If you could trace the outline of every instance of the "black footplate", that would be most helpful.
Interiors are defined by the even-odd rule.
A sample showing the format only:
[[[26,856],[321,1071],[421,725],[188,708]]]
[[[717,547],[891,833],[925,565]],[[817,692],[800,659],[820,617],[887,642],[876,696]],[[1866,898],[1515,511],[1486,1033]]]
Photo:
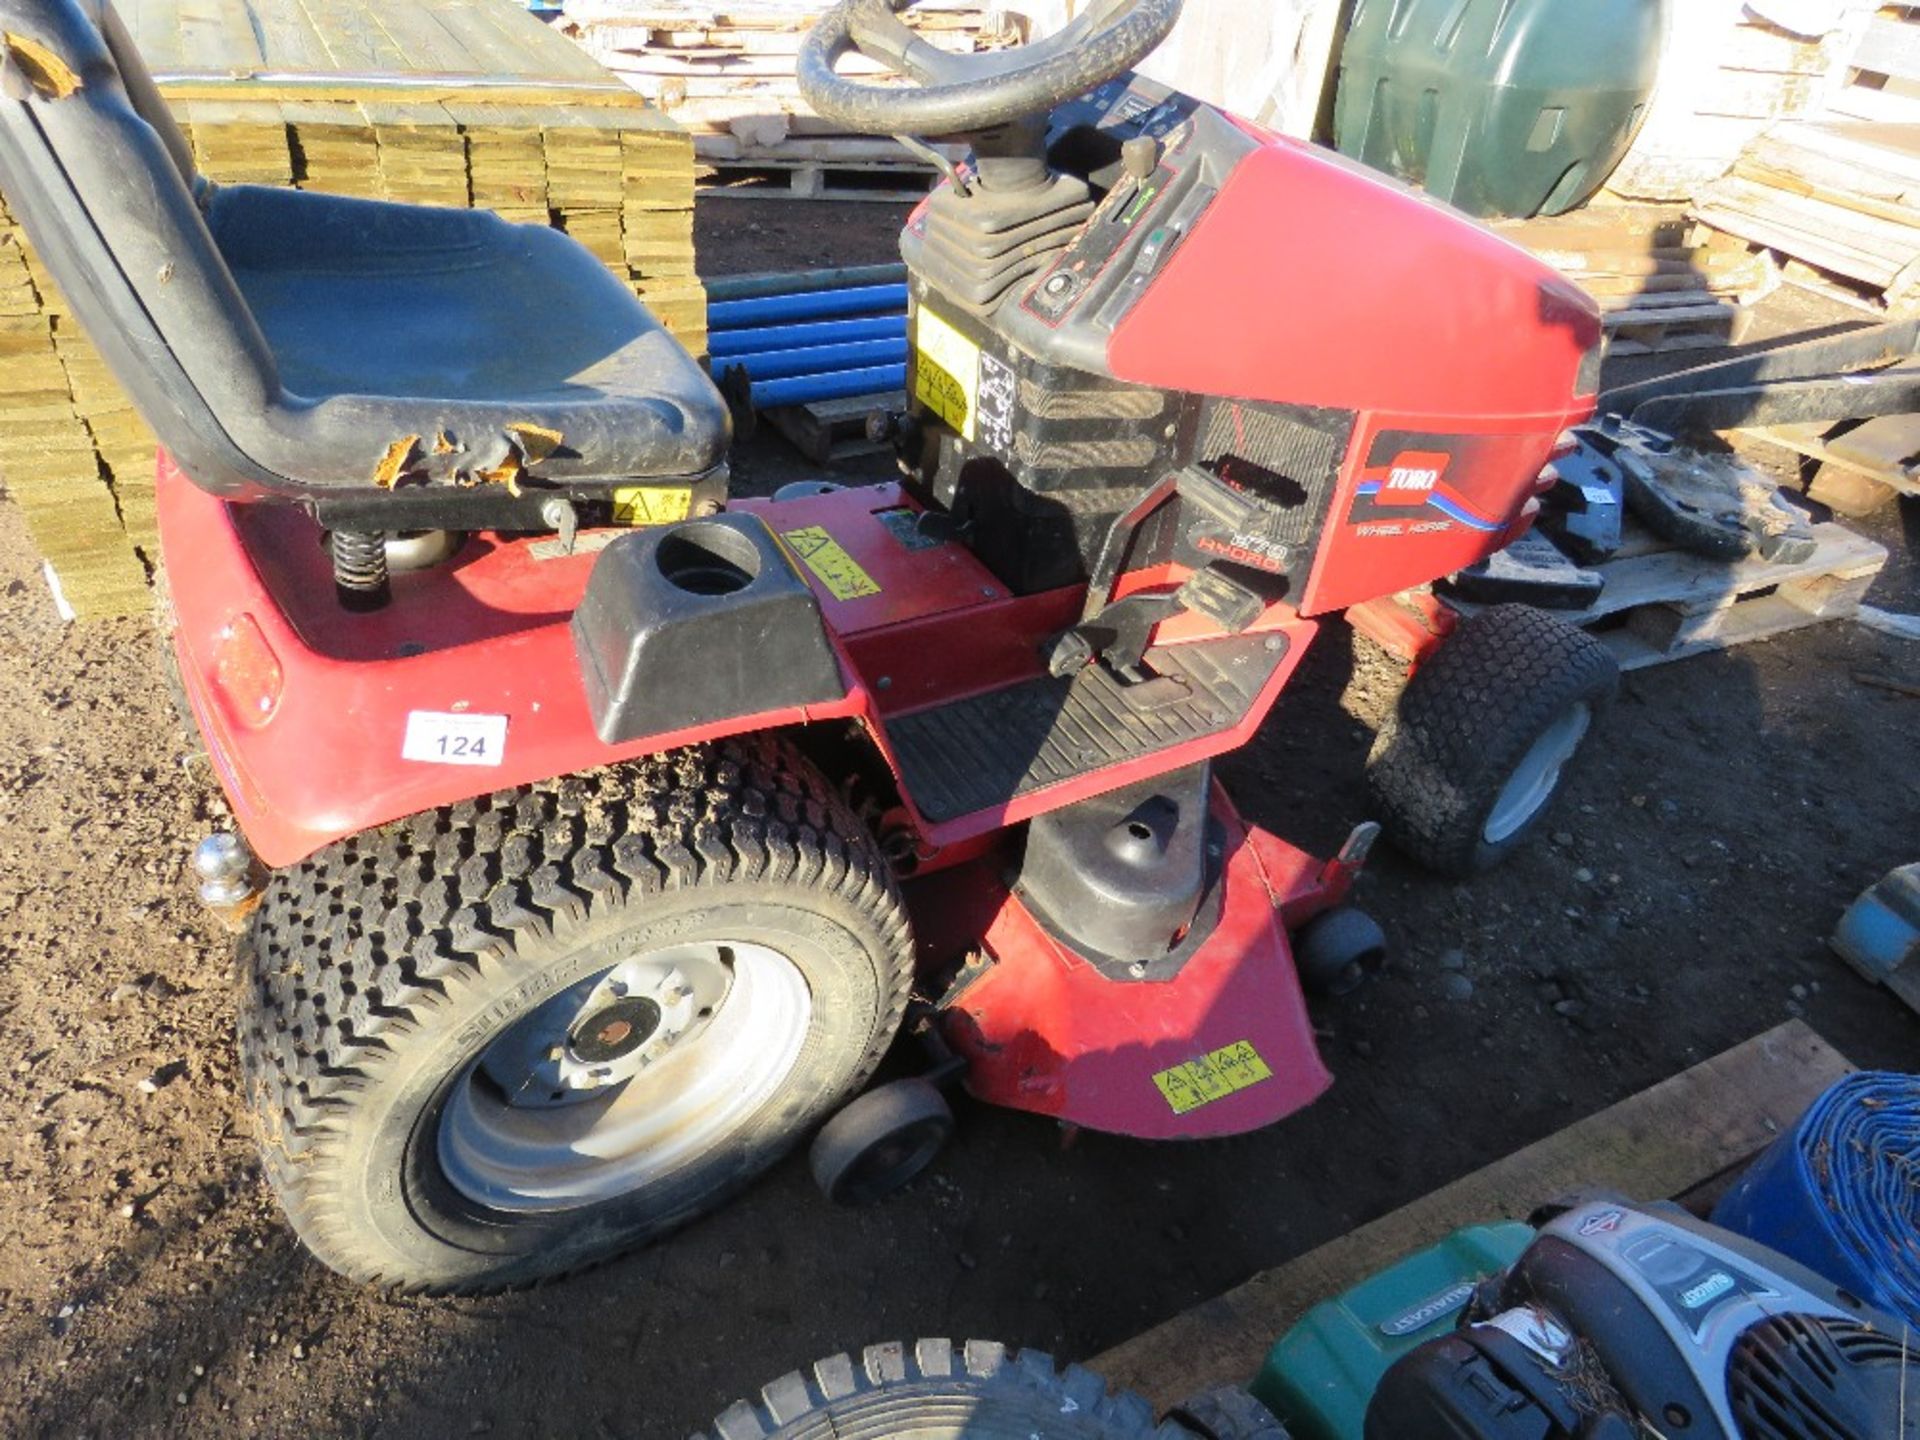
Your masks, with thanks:
[[[1146,652],[1154,678],[1129,685],[1096,663],[1068,679],[1044,677],[889,721],[886,729],[899,760],[908,792],[923,816],[938,823],[1003,805],[1019,797],[1227,730],[1242,720],[1287,653],[1285,636],[1256,634]]]

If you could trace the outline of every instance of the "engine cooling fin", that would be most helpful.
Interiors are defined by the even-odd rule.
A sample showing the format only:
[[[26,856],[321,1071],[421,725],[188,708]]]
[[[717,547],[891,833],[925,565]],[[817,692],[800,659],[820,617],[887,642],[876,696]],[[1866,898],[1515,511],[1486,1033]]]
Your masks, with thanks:
[[[1876,1433],[1882,1417],[1903,1412],[1897,1400],[1911,1363],[1899,1338],[1858,1323],[1799,1315],[1783,1315],[1753,1325],[1736,1344],[1728,1366],[1728,1397],[1743,1440],[1857,1440]],[[1920,1375],[1915,1376],[1901,1434],[1883,1440],[1920,1440]]]

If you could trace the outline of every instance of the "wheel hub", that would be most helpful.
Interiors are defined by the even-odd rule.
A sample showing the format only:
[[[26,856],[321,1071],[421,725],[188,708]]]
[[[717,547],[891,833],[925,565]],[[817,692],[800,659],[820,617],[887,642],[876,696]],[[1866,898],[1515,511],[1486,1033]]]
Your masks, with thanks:
[[[701,1032],[729,994],[733,981],[734,950],[721,946],[631,959],[550,999],[488,1049],[480,1070],[499,1087],[506,1103],[518,1109],[575,1105],[634,1078]]]
[[[659,1029],[663,1014],[660,1005],[646,997],[625,997],[590,1015],[575,1031],[568,1045],[574,1057],[589,1065],[602,1064],[621,1059],[640,1047]]]
[[[499,1035],[451,1088],[440,1121],[436,1148],[442,1171],[455,1189],[492,1208],[511,1211],[555,1211],[607,1199],[665,1176],[718,1142],[766,1102],[792,1071],[811,1027],[811,994],[801,972],[789,958],[766,946],[744,942],[680,944],[624,960],[551,997]]]

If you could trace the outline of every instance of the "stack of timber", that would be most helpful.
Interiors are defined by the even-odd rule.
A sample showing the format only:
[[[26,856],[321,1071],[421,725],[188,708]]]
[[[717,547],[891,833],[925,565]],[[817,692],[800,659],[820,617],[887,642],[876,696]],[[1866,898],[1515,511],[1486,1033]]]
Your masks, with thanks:
[[[103,363],[78,328],[4,208],[0,206],[0,481],[24,514],[35,543],[50,567],[49,580],[60,602],[84,614],[125,614],[147,607],[147,574],[133,547],[153,544],[153,440],[105,373]],[[116,488],[116,466],[124,472],[125,484]]]
[[[705,352],[706,301],[693,264],[694,155],[689,137],[636,93],[512,0],[456,0],[430,6],[332,0],[318,8],[293,0],[144,0],[122,11],[207,176],[217,182],[286,185],[370,198],[493,209],[514,221],[558,225],[607,263],[696,354]],[[0,480],[26,513],[31,534],[71,609],[84,617],[145,612],[148,574],[158,559],[153,514],[154,439],[108,373],[10,216],[0,213]]]
[[[849,134],[812,114],[800,95],[794,71],[800,44],[823,6],[805,0],[568,0],[561,25],[596,62],[610,69],[667,115],[692,132],[703,179],[720,183],[722,193],[767,194],[766,183],[801,198],[894,199],[923,195],[936,171],[884,136]],[[1026,22],[1004,9],[970,0],[923,0],[902,16],[930,45],[961,53],[1013,44],[1025,36]],[[853,54],[840,65],[847,75],[878,75],[883,68]],[[964,152],[948,147],[947,159],[961,159]]]
[[[1822,7],[1743,4],[1741,0],[1689,0],[1668,7],[1669,37],[1648,114],[1630,152],[1607,183],[1612,194],[1638,200],[1685,201],[1701,186],[1724,175],[1743,149],[1777,121],[1818,115],[1834,87],[1841,84],[1873,0],[1839,0]],[[1769,9],[1803,30],[1788,29],[1762,16]]]
[[[1797,277],[1806,268],[1849,284],[1878,306],[1896,305],[1910,296],[1920,278],[1920,120],[1910,124],[1846,121],[1797,122],[1777,126],[1742,153],[1730,174],[1699,192],[1692,213],[1706,224],[1799,263],[1789,273]]]
[[[1676,209],[1596,205],[1571,215],[1498,225],[1494,228],[1583,286],[1599,303],[1611,354],[1622,355],[1732,346],[1744,340],[1756,303],[1780,283],[1777,269],[1766,255],[1753,253],[1737,241],[1692,227]]]

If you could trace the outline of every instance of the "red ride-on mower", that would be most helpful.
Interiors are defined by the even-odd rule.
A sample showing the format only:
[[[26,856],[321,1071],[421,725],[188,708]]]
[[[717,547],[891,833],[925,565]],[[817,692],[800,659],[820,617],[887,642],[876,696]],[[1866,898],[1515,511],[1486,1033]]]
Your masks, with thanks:
[[[1128,75],[1177,19],[1178,0],[1105,0],[1055,38],[1006,55],[953,57],[916,40],[883,0],[848,0],[818,22],[801,61],[814,108],[860,131],[968,137],[975,157],[915,213],[905,235],[916,351],[897,484],[726,505],[727,409],[703,371],[585,251],[559,233],[472,213],[207,182],[102,0],[6,0],[0,183],[75,308],[164,441],[157,496],[183,687],[242,832],[199,856],[213,896],[243,902],[253,856],[268,872],[242,946],[241,1055],[271,1180],[303,1240],[343,1273],[408,1289],[477,1290],[552,1276],[658,1234],[721,1202],[855,1096],[908,1017],[975,1096],[1098,1130],[1163,1139],[1242,1133],[1306,1105],[1325,1088],[1299,978],[1336,984],[1381,946],[1378,928],[1342,904],[1373,827],[1326,863],[1239,819],[1208,763],[1252,738],[1326,616],[1469,565],[1524,530],[1557,436],[1591,410],[1601,328],[1583,293],[1488,232],[1375,176]],[[1524,611],[1490,611],[1417,676],[1378,765],[1384,810],[1410,848],[1459,870],[1493,859],[1535,820],[1609,675],[1576,633]],[[828,1190],[861,1199],[913,1173],[952,1124],[937,1093],[916,1080],[866,1096],[827,1125],[813,1157]],[[870,85],[834,73],[852,47],[913,83]]]

